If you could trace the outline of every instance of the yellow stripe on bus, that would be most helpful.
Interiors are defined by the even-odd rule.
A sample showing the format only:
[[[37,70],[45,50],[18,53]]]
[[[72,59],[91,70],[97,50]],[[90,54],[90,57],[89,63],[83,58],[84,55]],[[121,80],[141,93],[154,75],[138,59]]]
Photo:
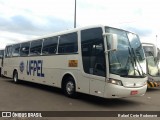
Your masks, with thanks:
[[[154,86],[153,82],[151,82],[149,83],[153,86],[150,87],[154,87]]]
[[[147,83],[147,87],[150,88],[151,87],[149,83]]]
[[[156,88],[157,86],[158,88],[158,86],[157,82],[154,82]]]

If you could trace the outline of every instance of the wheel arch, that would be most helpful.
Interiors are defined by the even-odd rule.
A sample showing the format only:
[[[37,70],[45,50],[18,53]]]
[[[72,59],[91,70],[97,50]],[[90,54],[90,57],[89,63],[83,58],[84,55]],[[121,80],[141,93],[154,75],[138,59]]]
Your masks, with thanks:
[[[17,72],[18,75],[18,71],[19,70],[15,69],[13,71],[13,76],[11,77],[13,77],[15,72]]]
[[[67,72],[68,73],[64,73],[64,74],[61,81],[61,87],[63,90],[63,86],[64,84],[66,79],[70,77],[72,77],[75,83],[75,86],[77,86],[77,81],[75,76],[71,73]]]

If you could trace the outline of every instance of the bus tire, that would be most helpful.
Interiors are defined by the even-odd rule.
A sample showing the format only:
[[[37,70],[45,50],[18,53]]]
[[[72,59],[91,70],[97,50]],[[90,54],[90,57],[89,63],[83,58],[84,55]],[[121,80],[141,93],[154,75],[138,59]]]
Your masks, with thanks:
[[[18,77],[18,73],[19,72],[15,71],[13,73],[13,81],[14,83],[18,83],[19,82]]]
[[[63,91],[65,95],[69,97],[74,98],[76,97],[76,87],[74,79],[71,77],[67,77],[65,80],[63,87]]]

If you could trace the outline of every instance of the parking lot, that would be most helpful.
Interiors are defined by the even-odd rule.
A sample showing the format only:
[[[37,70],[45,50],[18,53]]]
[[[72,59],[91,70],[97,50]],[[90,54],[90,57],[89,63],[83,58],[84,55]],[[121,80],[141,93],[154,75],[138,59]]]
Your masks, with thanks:
[[[105,99],[92,96],[83,94],[78,94],[78,98],[76,99],[69,98],[63,95],[63,94],[60,89],[55,88],[38,84],[26,82],[22,82],[18,84],[13,83],[11,79],[5,78],[0,78],[0,111],[160,111],[160,86],[159,88],[149,89],[144,96],[140,97],[125,98],[117,99]]]

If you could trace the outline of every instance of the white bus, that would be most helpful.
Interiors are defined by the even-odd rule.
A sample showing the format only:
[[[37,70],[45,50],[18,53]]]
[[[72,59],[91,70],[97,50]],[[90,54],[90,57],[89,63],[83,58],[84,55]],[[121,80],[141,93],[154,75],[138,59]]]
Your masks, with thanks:
[[[135,96],[141,96],[145,94],[147,87],[147,78],[144,74],[140,65],[141,64],[145,63],[144,51],[143,50],[138,35],[124,30],[119,29],[101,25],[97,26],[93,26],[81,28],[78,28],[61,32],[46,36],[33,40],[6,46],[5,51],[4,66],[3,73],[4,71],[4,76],[8,77],[13,78],[13,81],[17,83],[19,80],[23,80],[47,85],[62,88],[65,94],[70,97],[74,97],[78,91],[79,92],[106,98],[117,98]]]
[[[1,78],[2,74],[3,62],[4,50],[0,50],[0,76]]]
[[[160,53],[158,48],[156,47],[157,46],[151,43],[142,43],[143,48],[144,48],[146,58],[147,68],[146,66],[147,70],[148,80],[147,84],[148,88],[151,88],[160,86],[160,69],[159,62],[160,58],[159,57]]]

